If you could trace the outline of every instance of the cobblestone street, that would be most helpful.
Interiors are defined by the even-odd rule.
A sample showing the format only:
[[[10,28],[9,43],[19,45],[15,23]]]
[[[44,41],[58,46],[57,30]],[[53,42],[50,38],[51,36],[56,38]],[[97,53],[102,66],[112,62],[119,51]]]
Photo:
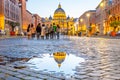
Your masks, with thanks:
[[[35,40],[37,39],[32,40],[28,40],[25,38],[14,38],[4,39],[0,39],[0,80],[120,80],[120,39],[111,38],[107,38],[87,37],[72,37],[62,36],[61,39],[57,40],[56,39],[50,40]],[[86,61],[80,62],[82,61],[77,61],[80,63],[76,65],[73,66],[75,66],[73,70],[74,72],[75,73],[69,76],[64,75],[64,73],[60,73],[48,72],[44,70],[39,70],[39,71],[29,68],[31,67],[27,65],[33,63],[28,63],[30,60],[37,57],[38,58],[44,57],[43,54],[52,54],[55,52],[64,52],[68,54],[66,55],[70,55],[71,54],[84,59]],[[72,62],[68,62],[72,65],[74,64]],[[66,70],[67,68],[69,66],[66,66]],[[63,62],[64,63],[66,60]]]

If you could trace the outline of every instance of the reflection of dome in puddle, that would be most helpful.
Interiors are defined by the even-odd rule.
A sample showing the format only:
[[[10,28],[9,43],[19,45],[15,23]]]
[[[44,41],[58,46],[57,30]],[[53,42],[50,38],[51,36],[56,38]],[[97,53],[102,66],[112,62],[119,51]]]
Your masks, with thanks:
[[[66,54],[65,52],[55,52],[54,54],[53,52],[54,60],[58,63],[58,67],[61,67],[61,63],[65,60]]]

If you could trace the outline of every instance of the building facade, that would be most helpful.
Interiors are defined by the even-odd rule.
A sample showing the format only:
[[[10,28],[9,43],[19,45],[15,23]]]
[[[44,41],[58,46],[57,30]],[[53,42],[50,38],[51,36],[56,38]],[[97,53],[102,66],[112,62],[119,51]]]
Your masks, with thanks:
[[[23,30],[24,31],[25,29],[26,31],[29,24],[34,24],[34,16],[32,13],[27,10],[26,11],[26,19],[24,23],[26,24],[26,25]],[[36,25],[34,25],[34,26],[35,26]]]
[[[66,16],[66,12],[65,14],[64,8],[63,10],[61,4],[59,4],[57,9],[55,11],[52,18],[51,15],[49,18],[45,17],[47,18],[42,18],[42,23],[43,23],[50,26],[51,24],[52,26],[54,22],[55,24],[60,26],[60,30],[62,33],[69,34],[73,34],[72,31],[73,29],[72,28],[74,25],[74,19],[72,16],[70,19],[69,15],[67,18]]]
[[[19,27],[17,28],[20,28],[19,23],[20,25],[20,15],[19,17],[20,13],[19,1],[17,0],[0,0],[0,29],[6,31],[7,33],[12,30],[12,25],[15,25]],[[19,25],[16,25],[17,24]]]
[[[101,34],[104,35],[108,34],[109,32],[113,31],[113,27],[110,27],[110,23],[113,21],[120,21],[120,0],[102,0],[99,4],[96,9],[96,25],[100,31]],[[116,30],[117,32],[120,28],[120,27],[119,26]]]
[[[37,14],[32,15],[34,16],[34,23],[33,21],[35,28],[39,23],[43,23],[41,21],[41,17]]]
[[[66,23],[67,24],[66,20],[67,18],[66,19],[66,14],[64,10],[62,9],[60,4],[59,4],[57,9],[56,9],[54,13],[52,22],[56,24],[59,24],[61,28],[63,28],[67,27]]]
[[[26,32],[27,28],[29,24],[34,24],[35,27],[38,23],[42,22],[41,21],[41,17],[40,19],[39,15],[35,15],[35,16],[30,12],[27,10],[26,9],[26,2],[29,0],[0,0],[0,30],[2,30],[8,33],[8,36],[11,31],[17,31],[16,35],[17,33],[18,35],[18,31],[21,35],[21,32]],[[14,30],[13,29],[13,25],[14,27],[15,25]]]
[[[108,5],[106,7],[106,14],[105,12],[106,16],[105,25],[104,30],[105,34],[109,33],[109,32],[113,31],[114,28],[110,26],[110,23],[113,21],[120,21],[120,0],[106,0],[106,4],[104,5]],[[120,26],[118,26],[116,30],[116,32],[120,30]]]
[[[21,5],[20,9],[21,7],[21,22],[22,20],[21,24],[22,22],[21,28],[22,26],[22,31],[25,32],[26,32],[28,25],[32,23],[34,24],[33,21],[34,23],[33,19],[34,20],[33,14],[26,9],[26,2],[29,0],[19,0],[19,2]]]
[[[90,10],[88,11],[87,11],[80,16],[79,19],[79,28],[80,26],[79,31],[84,35],[85,34],[89,35],[90,34],[90,35],[94,34],[97,30],[96,29],[96,25],[95,27],[96,23],[96,10]],[[90,28],[92,30],[90,32],[92,33],[89,33],[89,32]]]
[[[108,0],[102,0],[96,8],[96,26],[98,29],[101,35],[104,35],[105,34],[104,30],[105,26],[105,21],[107,17],[106,15],[106,11],[107,7],[106,9],[107,5],[106,5]]]

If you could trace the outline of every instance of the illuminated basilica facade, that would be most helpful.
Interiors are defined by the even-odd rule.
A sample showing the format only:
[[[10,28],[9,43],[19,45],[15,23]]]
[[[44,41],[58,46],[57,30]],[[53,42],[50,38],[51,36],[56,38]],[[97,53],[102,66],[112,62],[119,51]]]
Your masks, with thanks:
[[[45,18],[44,21],[45,24],[50,24],[48,25],[55,23],[55,24],[60,26],[61,30],[61,31],[65,32],[70,31],[71,28],[74,24],[74,18],[72,17],[71,19],[68,15],[67,17],[66,14],[64,10],[64,8],[63,10],[61,4],[59,4],[57,9],[55,11],[52,18],[51,15],[49,18]]]
[[[66,13],[65,12],[63,8],[62,10],[61,4],[59,4],[57,9],[55,11],[53,16],[52,23],[55,23],[57,26],[57,23],[60,27],[62,31],[66,31],[71,28],[72,25],[74,25],[74,18],[72,18],[68,17],[70,16],[66,17]]]

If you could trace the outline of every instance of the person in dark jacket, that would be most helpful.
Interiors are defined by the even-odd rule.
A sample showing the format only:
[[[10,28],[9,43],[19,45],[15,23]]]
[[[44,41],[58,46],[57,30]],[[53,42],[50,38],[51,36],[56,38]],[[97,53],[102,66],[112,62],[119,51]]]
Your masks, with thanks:
[[[51,23],[49,31],[50,37],[50,39],[53,39],[54,33],[53,27]]]
[[[58,24],[56,29],[57,39],[59,39],[60,31],[60,26]]]
[[[27,38],[30,39],[31,37],[31,28],[30,23],[27,28]]]
[[[35,38],[35,34],[36,30],[33,24],[31,24],[31,37],[32,39]]]
[[[38,40],[41,34],[41,24],[39,23],[36,28],[37,38]]]
[[[56,40],[56,33],[57,25],[56,27],[55,23],[53,23],[53,27],[54,33],[54,37]]]

